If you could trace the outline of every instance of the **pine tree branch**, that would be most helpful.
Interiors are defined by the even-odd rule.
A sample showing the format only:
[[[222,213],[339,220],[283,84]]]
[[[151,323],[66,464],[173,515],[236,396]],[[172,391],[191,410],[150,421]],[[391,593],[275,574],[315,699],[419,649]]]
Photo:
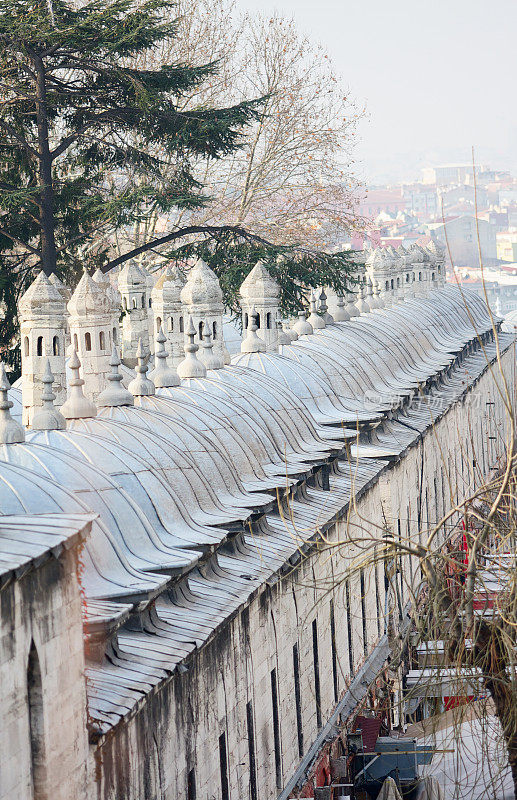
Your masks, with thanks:
[[[8,238],[16,244],[26,249],[30,253],[39,257],[41,256],[41,253],[35,248],[23,241],[19,239],[11,234],[6,230],[0,226],[0,233]]]
[[[34,157],[39,159],[40,157],[39,153],[13,128],[9,124],[4,122],[5,121],[0,120],[0,128],[14,138],[28,153]]]
[[[219,226],[199,225],[194,225],[183,228],[161,237],[152,240],[108,262],[101,267],[102,272],[106,272],[116,267],[130,259],[159,246],[196,233],[202,233],[212,236],[217,236],[218,234],[229,233],[242,238],[248,241],[267,246],[273,246],[272,243],[259,236],[248,231],[240,226],[228,225]]]

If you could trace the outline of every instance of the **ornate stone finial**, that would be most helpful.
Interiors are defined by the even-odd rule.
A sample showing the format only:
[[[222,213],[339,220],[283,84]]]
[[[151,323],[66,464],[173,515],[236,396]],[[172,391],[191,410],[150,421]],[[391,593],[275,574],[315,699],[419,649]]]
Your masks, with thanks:
[[[320,291],[319,300],[319,308],[318,310],[320,315],[324,320],[326,325],[334,322],[334,317],[330,314],[328,310],[327,299],[327,295],[323,286]]]
[[[345,300],[343,294],[339,293],[337,296],[337,304],[336,309],[334,313],[334,322],[342,322],[347,321],[351,318],[346,308]]]
[[[349,291],[347,294],[347,300],[346,311],[349,315],[350,318],[358,317],[360,314],[360,312],[355,301],[355,292]]]
[[[241,353],[249,353],[266,352],[266,346],[265,341],[258,336],[256,332],[258,328],[256,320],[256,311],[253,305],[250,309],[248,316],[248,323],[246,336],[241,344]]]
[[[289,325],[289,321],[287,320],[283,320],[283,330],[287,335],[289,338],[291,342],[297,340],[298,338],[298,334],[296,330],[292,327],[290,329]]]
[[[176,370],[168,366],[168,356],[169,354],[165,348],[165,343],[167,339],[161,325],[155,339],[155,366],[148,376],[152,381],[156,388],[168,388],[180,385],[180,380]]]
[[[302,310],[298,312],[298,319],[291,328],[298,334],[298,337],[305,335],[311,335],[313,332],[313,328],[311,324],[307,321],[306,316],[306,312]]]
[[[4,363],[0,361],[0,444],[20,443],[25,441],[25,430],[18,422],[11,417],[10,410],[14,404],[8,398],[8,393],[10,386],[6,373]]]
[[[108,407],[129,406],[134,405],[133,395],[123,387],[121,383],[123,378],[119,370],[120,360],[117,348],[113,346],[112,354],[110,359],[111,373],[107,375],[108,385],[98,396],[97,403],[97,407]]]
[[[35,430],[64,430],[66,427],[66,421],[63,415],[54,407],[53,403],[56,397],[52,390],[54,379],[51,369],[50,361],[47,357],[45,371],[42,377],[43,389],[41,396],[42,403],[42,407],[36,410],[32,422],[32,428]]]
[[[309,308],[310,312],[309,316],[307,320],[314,330],[319,329],[324,329],[326,326],[324,319],[317,313],[317,306],[315,293],[312,288],[309,303]]]
[[[276,321],[277,341],[277,345],[280,346],[288,345],[291,343],[291,339],[289,335],[284,331],[281,319],[278,317]]]
[[[375,307],[379,309],[384,307],[384,304],[382,298],[381,290],[380,286],[378,282],[375,282],[373,292],[374,290],[374,297],[376,306]]]
[[[195,341],[196,331],[193,323],[192,316],[189,316],[189,322],[185,333],[188,341],[185,345],[185,358],[177,365],[177,372],[180,379],[199,378],[206,378],[207,370],[204,364],[197,358],[196,354],[199,348]]]
[[[359,298],[357,302],[356,301],[356,306],[360,313],[362,314],[370,312],[370,307],[365,298],[365,291],[364,286],[365,285],[361,284],[359,292]]]
[[[68,398],[61,408],[61,414],[67,419],[78,419],[95,417],[97,414],[97,409],[93,402],[89,400],[84,396],[83,389],[84,381],[80,376],[79,370],[81,365],[77,353],[74,348],[69,365],[72,372],[72,378],[69,383],[70,389],[70,394]]]
[[[134,397],[145,396],[151,396],[155,394],[155,386],[153,382],[146,377],[148,366],[147,362],[148,358],[148,354],[145,350],[141,339],[140,338],[136,352],[137,364],[135,368],[136,376],[128,385],[128,390]]]
[[[373,289],[373,281],[368,275],[366,278],[366,301],[371,311],[378,308],[376,300]]]
[[[214,352],[211,332],[209,322],[205,321],[202,327],[202,334],[200,355],[199,357],[201,361],[205,366],[207,370],[214,369],[222,369],[224,366],[224,362],[222,358]]]

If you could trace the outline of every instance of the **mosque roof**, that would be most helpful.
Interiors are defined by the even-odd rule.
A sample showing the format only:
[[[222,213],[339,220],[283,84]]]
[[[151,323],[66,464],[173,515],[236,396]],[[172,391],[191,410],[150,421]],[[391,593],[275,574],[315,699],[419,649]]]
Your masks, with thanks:
[[[266,580],[298,554],[300,547],[331,525],[356,493],[380,475],[391,459],[398,458],[434,422],[428,407],[413,397],[418,386],[426,385],[426,396],[449,408],[488,365],[482,351],[464,352],[464,346],[491,328],[490,318],[481,297],[446,285],[410,299],[360,314],[347,322],[325,324],[275,352],[247,352],[236,355],[230,367],[207,369],[199,360],[193,332],[181,384],[156,388],[150,384],[144,353],[140,353],[136,380],[130,384],[134,399],[119,386],[123,368],[117,353],[112,354],[110,388],[96,409],[89,405],[62,430],[27,431],[25,442],[0,443],[0,552],[2,514],[31,518],[41,514],[70,519],[86,515],[92,526],[84,548],[84,579],[88,626],[105,631],[107,659],[88,668],[89,712],[100,733],[107,731],[140,702],[143,694],[166,677]],[[215,275],[203,261],[197,261],[180,293],[182,304],[219,310],[223,298]],[[256,265],[248,277],[248,288],[272,291],[264,265]],[[80,296],[86,314],[93,291],[105,285],[83,275]],[[300,494],[290,493],[288,520],[276,504],[277,492],[284,493],[309,478]],[[12,408],[3,407],[4,418],[21,416],[20,391],[10,391]],[[329,465],[331,492],[320,488],[315,477],[323,464]],[[362,456],[352,477],[344,456],[346,438],[353,454]],[[387,258],[392,269],[400,268],[400,255],[372,253],[368,262]],[[125,280],[143,283],[139,265],[127,265]],[[140,664],[145,650],[145,675],[136,681],[131,665]],[[138,611],[140,626],[122,626],[122,622]],[[490,360],[496,357],[495,344],[486,341],[485,352]],[[168,266],[153,290],[167,286]],[[514,338],[501,334],[501,347],[507,347]],[[81,384],[73,389],[82,408]],[[444,379],[431,383],[428,379],[439,374]],[[124,383],[133,374],[125,368]],[[461,370],[456,357],[463,351]],[[70,366],[78,374],[73,357]]]

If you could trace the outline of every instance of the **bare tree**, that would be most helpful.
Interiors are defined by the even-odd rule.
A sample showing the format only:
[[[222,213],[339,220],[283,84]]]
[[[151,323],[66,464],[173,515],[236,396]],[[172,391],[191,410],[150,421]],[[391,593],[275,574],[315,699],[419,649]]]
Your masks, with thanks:
[[[361,113],[348,95],[323,48],[298,32],[294,22],[280,17],[239,16],[231,0],[201,1],[180,0],[178,7],[178,36],[162,45],[152,58],[192,64],[217,63],[218,70],[208,82],[183,96],[181,111],[252,95],[266,98],[262,118],[249,128],[238,153],[216,161],[198,161],[196,175],[213,201],[199,211],[179,211],[177,224],[226,224],[240,226],[276,244],[297,244],[302,240],[307,247],[328,248],[340,241],[353,222],[354,192],[357,186],[352,158],[356,123]],[[156,207],[129,235],[131,245],[140,245],[167,224]],[[120,247],[127,247],[126,236],[118,233]]]

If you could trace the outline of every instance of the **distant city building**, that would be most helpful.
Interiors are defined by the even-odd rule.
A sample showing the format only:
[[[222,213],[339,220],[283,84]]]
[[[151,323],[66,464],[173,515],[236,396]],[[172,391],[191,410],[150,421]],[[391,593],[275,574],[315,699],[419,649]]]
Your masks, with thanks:
[[[476,203],[478,210],[486,208],[489,202],[488,193],[484,188],[478,187],[477,192],[472,184],[463,183],[462,184],[444,187],[439,193],[445,209],[463,203],[467,203],[473,208]]]
[[[430,186],[419,183],[407,185],[403,187],[403,196],[406,204],[405,210],[421,219],[429,219],[435,217],[439,212],[438,197],[435,186]]]
[[[482,257],[486,264],[494,264],[497,258],[496,234],[495,227],[485,220],[478,219],[476,225],[476,217],[471,213],[458,216],[450,216],[445,218],[445,222],[433,222],[428,224],[428,229],[441,244],[447,245],[455,265],[475,267],[479,262],[478,241],[478,231]]]
[[[497,257],[499,260],[513,263],[517,261],[517,227],[516,229],[497,232],[496,236],[497,250]]]
[[[358,212],[360,216],[373,219],[383,212],[395,215],[400,211],[405,211],[406,202],[403,197],[401,187],[390,188],[388,187],[373,188],[367,190],[367,196],[360,202]]]
[[[467,176],[472,176],[473,172],[473,168],[471,163],[464,164],[446,164],[422,169],[423,184],[433,184],[440,186],[451,184],[463,184],[467,182]],[[484,167],[480,167],[482,172]]]

